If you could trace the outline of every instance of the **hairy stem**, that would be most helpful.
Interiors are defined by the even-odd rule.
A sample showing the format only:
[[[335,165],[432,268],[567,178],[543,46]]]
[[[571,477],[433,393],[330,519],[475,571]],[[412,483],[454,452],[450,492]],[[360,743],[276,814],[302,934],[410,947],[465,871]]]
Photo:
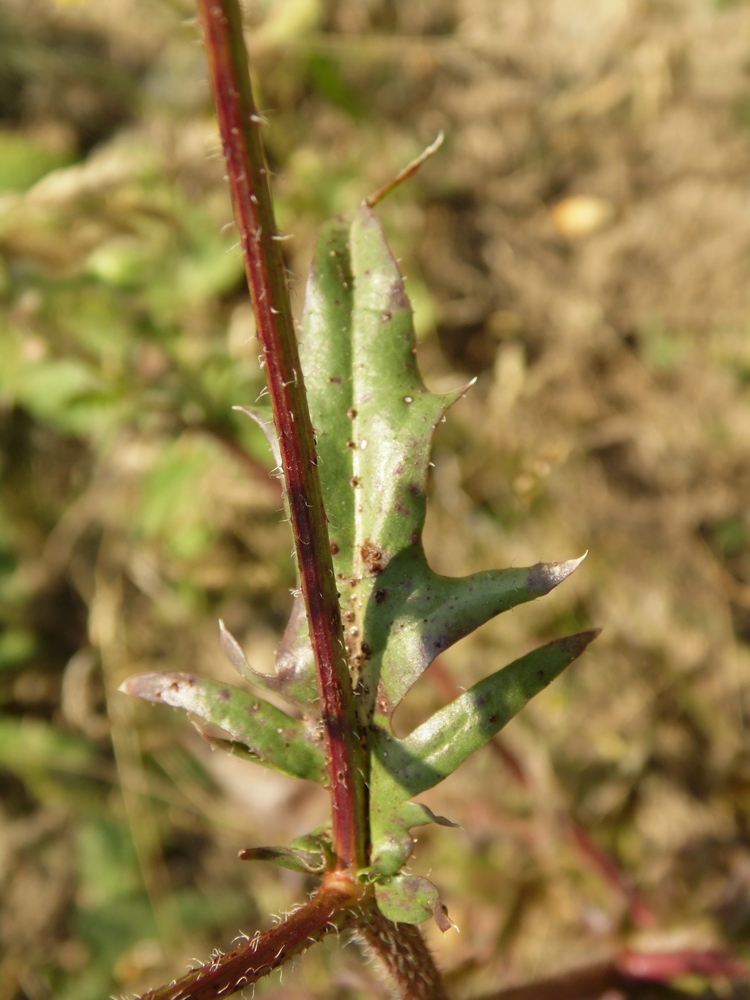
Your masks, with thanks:
[[[305,950],[333,930],[339,929],[347,910],[352,904],[351,883],[334,875],[328,877],[313,897],[270,930],[243,941],[231,951],[224,954],[216,953],[208,963],[170,984],[147,992],[135,1000],[212,1000],[220,996],[228,996],[254,983]]]
[[[352,687],[345,654],[341,618],[311,424],[296,341],[282,253],[275,222],[260,128],[261,120],[253,101],[238,0],[198,0],[211,82],[229,180],[236,224],[239,232],[279,445],[298,563],[320,693],[332,800],[332,841],[339,869],[362,868],[366,862],[366,819],[364,751],[358,734]]]
[[[440,973],[418,927],[412,924],[396,923],[388,919],[380,912],[372,896],[366,898],[352,915],[354,932],[362,944],[379,960],[400,1000],[448,1000]]]

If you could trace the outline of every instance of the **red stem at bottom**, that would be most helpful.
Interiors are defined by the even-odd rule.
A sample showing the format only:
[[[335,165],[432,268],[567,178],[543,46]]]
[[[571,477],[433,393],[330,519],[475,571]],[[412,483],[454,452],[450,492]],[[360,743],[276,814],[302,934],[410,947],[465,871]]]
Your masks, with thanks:
[[[344,919],[360,893],[359,886],[332,872],[307,903],[300,906],[274,927],[242,942],[226,954],[218,953],[207,963],[168,985],[144,993],[135,1000],[214,1000],[219,996],[227,997],[260,979],[302,952],[332,931],[340,929]]]

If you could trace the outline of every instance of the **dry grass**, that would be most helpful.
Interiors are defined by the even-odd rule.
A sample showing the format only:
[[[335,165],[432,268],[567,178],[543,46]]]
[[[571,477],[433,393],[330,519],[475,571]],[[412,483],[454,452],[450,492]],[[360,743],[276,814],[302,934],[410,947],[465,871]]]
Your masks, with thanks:
[[[596,623],[606,631],[581,661],[512,725],[506,739],[529,775],[529,788],[519,789],[491,751],[477,756],[430,801],[464,828],[424,834],[414,867],[432,872],[463,934],[432,937],[441,965],[461,969],[461,996],[564,967],[629,939],[625,899],[600,878],[569,839],[570,817],[582,823],[644,893],[659,917],[646,943],[729,947],[748,958],[750,899],[747,721],[750,674],[750,350],[746,333],[750,311],[748,4],[549,0],[445,0],[397,5],[374,0],[308,6],[278,1],[268,16],[251,4],[249,40],[269,121],[268,136],[293,272],[303,275],[319,220],[356,204],[444,128],[449,141],[417,182],[381,207],[415,301],[427,382],[454,385],[476,373],[479,382],[439,432],[426,544],[436,567],[447,573],[590,554],[572,581],[543,602],[499,619],[446,655],[443,665],[462,686],[552,635]],[[204,751],[183,720],[136,709],[112,692],[123,677],[147,666],[229,675],[218,654],[215,618],[225,618],[257,664],[269,668],[292,586],[289,543],[273,491],[176,419],[69,432],[7,398],[2,414],[7,482],[3,530],[17,566],[8,584],[18,618],[39,638],[36,653],[0,675],[0,694],[7,719],[50,722],[60,737],[82,736],[69,762],[5,750],[0,863],[3,896],[0,1000],[97,996],[103,982],[86,976],[112,958],[118,990],[153,981],[301,895],[299,881],[235,863],[234,851],[250,843],[279,843],[317,823],[326,802],[294,784]],[[178,20],[189,8],[138,1],[52,7],[11,2],[5,17],[20,39],[8,127],[74,151],[83,164],[2,202],[0,239],[14,292],[3,290],[5,320],[32,352],[64,354],[65,338],[32,295],[35,270],[74,281],[96,250],[126,236],[132,212],[179,217],[181,203],[150,202],[141,157],[217,228],[230,216],[219,163],[208,158],[212,128],[194,30]],[[181,305],[182,286],[143,309],[164,310],[184,332],[182,362],[200,367],[209,341],[239,366],[248,393],[259,384],[239,283]],[[175,437],[204,471],[175,532],[134,529],[145,478],[156,474]],[[339,958],[325,947],[267,994],[293,998],[375,996],[351,951]],[[159,346],[138,332],[138,371],[158,389],[166,367]],[[400,718],[404,727],[440,702],[440,692],[425,679]],[[109,900],[116,914],[102,941],[82,916]],[[100,886],[101,872],[119,860],[132,886]],[[211,544],[183,543],[197,521],[211,524]],[[156,919],[140,909],[139,869]]]

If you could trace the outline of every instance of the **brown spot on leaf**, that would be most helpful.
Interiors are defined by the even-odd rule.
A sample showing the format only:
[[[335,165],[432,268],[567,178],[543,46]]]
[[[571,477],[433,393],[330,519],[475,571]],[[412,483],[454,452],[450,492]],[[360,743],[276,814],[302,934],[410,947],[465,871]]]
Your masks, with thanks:
[[[340,552],[340,548],[337,542],[331,539],[330,546],[330,550],[332,555],[336,555]]]
[[[387,595],[387,591],[383,588],[376,588],[374,592],[374,597],[376,604],[382,604],[386,599]]]
[[[382,681],[379,680],[376,693],[375,706],[378,713],[385,716],[391,715],[392,705],[389,699]]]
[[[383,553],[371,540],[366,540],[360,548],[360,554],[365,567],[370,575],[378,575],[384,570]]]

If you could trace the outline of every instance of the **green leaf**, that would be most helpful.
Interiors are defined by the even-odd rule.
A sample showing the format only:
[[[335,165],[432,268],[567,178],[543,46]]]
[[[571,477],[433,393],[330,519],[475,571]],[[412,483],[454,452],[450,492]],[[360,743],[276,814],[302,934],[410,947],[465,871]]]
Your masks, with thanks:
[[[327,779],[324,753],[314,734],[302,721],[294,719],[278,708],[250,693],[217,681],[186,673],[167,672],[136,675],[127,680],[119,687],[122,692],[156,704],[165,704],[184,709],[206,722],[221,728],[258,758],[258,762],[287,774],[325,784]]]
[[[429,452],[434,429],[465,389],[438,395],[426,390],[418,370],[411,310],[398,269],[373,211],[363,205],[351,224],[334,219],[322,230],[307,288],[301,356],[319,458],[319,466],[345,626],[345,641],[363,718],[370,724],[370,802],[373,869],[384,875],[394,875],[411,853],[410,827],[437,820],[425,806],[408,800],[438,782],[476,750],[579,653],[593,636],[567,639],[523,658],[477,686],[402,742],[393,737],[390,720],[397,705],[437,655],[499,613],[548,593],[575,570],[582,560],[480,572],[460,579],[437,575],[428,564],[422,545]],[[312,673],[312,660],[299,601],[285,636],[284,654],[299,675]]]
[[[90,740],[77,734],[64,732],[60,726],[28,716],[21,718],[9,716],[0,717],[0,769],[7,770],[20,776],[35,798],[55,808],[87,810],[92,808],[92,803],[100,800],[95,750]]]
[[[466,390],[436,395],[425,388],[416,364],[412,314],[401,277],[374,214],[364,205],[351,224],[335,219],[323,229],[307,287],[301,353],[344,623],[347,653],[369,749],[371,864],[361,875],[375,882],[380,908],[394,920],[419,921],[433,913],[444,930],[448,924],[434,886],[426,880],[398,874],[414,848],[409,830],[425,823],[453,824],[412,799],[453,772],[584,650],[597,633],[586,632],[547,644],[481,681],[402,740],[394,737],[390,721],[395,708],[437,655],[497,614],[548,593],[575,570],[582,559],[481,572],[460,578],[441,576],[428,565],[422,543],[431,438],[446,411]],[[227,731],[231,740],[205,735],[215,745],[292,774],[325,783],[325,759],[321,745],[305,724],[242,691],[184,673],[137,677],[123,686],[128,693],[182,707]],[[315,672],[303,600],[298,595],[276,657],[275,674],[260,673],[251,667],[238,643],[220,622],[222,646],[232,665],[252,684],[310,708],[317,700]],[[295,844],[290,848],[252,848],[242,854],[249,859],[266,860],[300,871],[315,871],[327,853],[319,844]],[[278,463],[278,448],[269,410],[241,408],[262,426]]]
[[[373,734],[372,761],[370,781],[371,799],[372,866],[387,875],[397,870],[410,855],[412,843],[407,830],[428,820],[414,810],[427,808],[407,800],[440,782],[497,733],[536,694],[542,690],[585,650],[598,634],[598,630],[591,630],[554,641],[529,653],[480,681],[434,715],[401,741],[383,729]]]
[[[374,708],[378,715],[389,716],[436,655],[497,614],[548,592],[574,570],[580,561],[479,573],[461,579],[438,576],[427,564],[421,541],[425,515],[425,492],[432,434],[448,407],[465,393],[465,388],[443,395],[427,391],[417,368],[411,310],[401,277],[375,215],[363,205],[351,225],[337,219],[329,223],[321,234],[307,289],[301,356],[313,424],[316,432],[321,479],[344,615],[350,663],[358,673],[364,715]],[[308,656],[301,633],[294,648],[298,660]]]
[[[261,861],[273,863],[281,867],[303,874],[319,874],[325,869],[326,859],[323,854],[295,849],[269,847],[245,848],[239,854],[240,860]]]
[[[27,717],[22,719],[9,716],[0,720],[0,766],[26,774],[36,770],[41,771],[80,773],[94,760],[94,752],[90,742],[80,736],[63,732],[60,728],[45,721]]]
[[[295,839],[288,848],[263,847],[243,849],[239,854],[240,860],[266,861],[305,874],[319,874],[333,863],[334,859],[328,827],[319,830]]]
[[[378,906],[383,915],[394,922],[411,923],[419,923],[433,916],[443,932],[455,926],[448,916],[435,885],[426,878],[402,874],[398,874],[375,884],[375,894]]]
[[[0,133],[0,192],[20,192],[26,190],[52,170],[68,165],[74,159],[70,152],[51,148],[21,133],[2,129]]]
[[[553,641],[536,649],[478,682],[416,729],[402,743],[403,751],[420,764],[403,771],[399,778],[411,796],[426,790],[441,781],[498,732],[538,693],[584,652],[601,630],[593,629]]]

